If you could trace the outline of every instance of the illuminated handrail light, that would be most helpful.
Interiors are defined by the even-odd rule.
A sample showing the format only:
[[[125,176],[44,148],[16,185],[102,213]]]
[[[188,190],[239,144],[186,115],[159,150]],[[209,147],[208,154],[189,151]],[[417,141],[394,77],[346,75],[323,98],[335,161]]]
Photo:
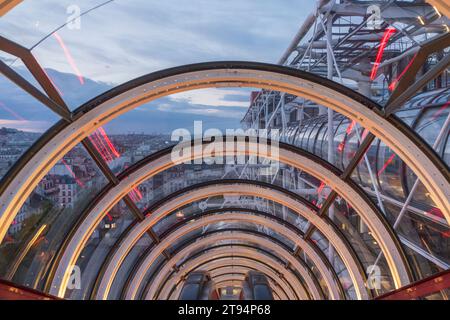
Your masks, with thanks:
[[[416,53],[405,68],[400,74],[389,86],[389,90],[393,91],[395,89],[397,85],[400,80],[408,70],[410,68],[414,61],[417,56],[417,53]]]
[[[372,69],[370,79],[373,81],[376,77],[378,72],[379,66],[383,56],[384,52],[389,41],[393,34],[395,34],[397,30],[393,27],[388,27],[385,31],[382,39],[381,40],[380,44],[376,58],[376,60]]]
[[[385,163],[382,168],[378,171],[377,175],[378,177],[381,176],[381,175],[387,168],[392,162],[395,159],[396,155],[394,152]]]
[[[425,23],[424,19],[420,16],[417,17],[421,25],[425,25]]]
[[[61,159],[61,161],[66,168],[74,179],[75,179],[76,183],[82,188],[84,188],[84,184],[78,179],[73,171],[64,159]]]
[[[438,16],[441,17],[442,17],[442,14],[441,14],[436,6],[433,6],[433,8]]]

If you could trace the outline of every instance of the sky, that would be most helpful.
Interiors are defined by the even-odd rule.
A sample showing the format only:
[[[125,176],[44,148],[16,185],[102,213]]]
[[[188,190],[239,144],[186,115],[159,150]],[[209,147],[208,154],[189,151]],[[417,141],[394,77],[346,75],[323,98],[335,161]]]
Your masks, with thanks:
[[[287,47],[305,18],[314,8],[315,0],[165,0],[113,0],[26,0],[0,20],[0,34],[32,50],[38,61],[46,70],[72,110],[108,89],[142,75],[170,67],[197,62],[225,60],[245,60],[275,63]],[[225,125],[237,125],[248,107],[250,89],[210,89],[184,93],[156,101],[150,107],[152,112],[147,112],[147,125],[135,126],[140,130],[148,131],[169,130],[175,125],[187,124],[193,119],[202,120]],[[0,101],[27,122],[20,125],[32,130],[43,131],[45,121],[49,127],[52,120],[45,113],[37,112],[33,102],[1,81]],[[117,122],[112,130],[120,132],[133,127],[133,121],[143,122],[142,112],[134,112],[124,118],[124,124]],[[0,58],[27,77],[26,70],[13,57],[2,54]],[[0,105],[0,126],[7,120],[20,121]],[[102,4],[79,19],[72,19],[82,13]],[[54,34],[54,30],[69,21],[69,23]],[[11,98],[12,91],[16,96]]]

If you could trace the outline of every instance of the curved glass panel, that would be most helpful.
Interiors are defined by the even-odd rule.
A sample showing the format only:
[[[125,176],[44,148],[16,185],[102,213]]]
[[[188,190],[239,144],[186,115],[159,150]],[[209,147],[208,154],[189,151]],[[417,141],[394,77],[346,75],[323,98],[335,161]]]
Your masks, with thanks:
[[[334,247],[330,245],[327,239],[323,235],[319,230],[315,230],[311,236],[311,240],[322,250],[324,254],[328,259],[333,267],[338,277],[343,289],[347,299],[356,300],[356,293],[350,276],[342,260],[336,252]]]
[[[300,252],[299,256],[302,261],[307,265],[317,280],[324,296],[324,299],[327,300],[329,299],[329,294],[328,287],[323,276],[322,275],[314,264],[308,257],[304,252]]]
[[[437,140],[440,135],[444,137],[448,135],[449,128],[444,128],[444,124],[450,113],[450,104],[424,110],[415,125],[415,130],[429,145],[433,146],[439,155],[443,155],[443,148],[445,140],[441,137],[439,141]],[[419,183],[414,194],[414,203],[431,206],[432,202],[429,196],[429,192],[425,188],[422,183]],[[411,190],[417,178],[410,170],[406,170],[406,181],[408,190]],[[450,162],[446,163],[450,165]]]
[[[198,139],[210,134],[226,136],[228,130],[241,129],[240,121],[248,108],[248,98],[250,94],[250,89],[202,89],[169,96],[141,106],[122,115],[108,123],[104,128],[99,128],[88,138],[115,174],[118,174],[128,167],[149,155],[175,145],[181,141],[192,139]]]
[[[6,77],[0,76],[0,180],[8,171],[31,146],[50,128],[60,119],[58,115],[11,82]],[[33,79],[23,66],[13,69],[28,81],[33,81]]]
[[[236,203],[230,202],[225,202],[222,196],[208,198],[207,201],[197,201],[181,208],[175,212],[173,212],[156,224],[153,229],[159,236],[166,234],[176,225],[183,223],[188,219],[195,219],[196,216],[201,216],[206,211],[230,208],[230,212],[240,212],[240,209],[236,210]],[[307,225],[307,221],[291,210],[276,203],[270,202],[266,200],[250,197],[248,197],[241,202],[239,207],[242,208],[253,209],[284,220],[291,225],[294,226],[300,230],[305,230]]]
[[[140,208],[149,210],[155,202],[183,189],[189,190],[189,188],[197,184],[207,182],[220,182],[239,179],[246,181],[269,183],[293,192],[304,198],[314,204],[318,204],[329,191],[319,180],[300,170],[278,163],[272,163],[283,168],[283,172],[271,170],[269,172],[262,170],[258,167],[249,168],[245,165],[229,165],[183,164],[175,166],[164,171],[145,181],[131,191],[130,196]],[[242,197],[242,202],[232,198],[225,199],[225,202],[234,203],[237,207],[241,207],[246,198],[252,197]],[[316,189],[320,191],[320,195],[317,194]],[[285,211],[281,213],[283,215]]]
[[[95,284],[103,263],[121,235],[125,232],[135,219],[133,215],[127,208],[124,202],[119,202],[106,215],[94,231],[86,245],[84,247],[75,265],[80,269],[81,275],[81,285],[75,287],[69,283],[65,295],[65,299],[81,300],[90,299],[93,287]]]
[[[68,234],[94,198],[98,191],[106,185],[106,179],[81,145],[78,145],[68,154],[44,177],[20,210],[0,247],[1,277],[31,288],[43,290],[48,270],[54,257]]]
[[[355,211],[345,200],[338,198],[331,207],[328,213],[335,224],[339,229],[355,252],[363,266],[369,279],[370,270],[376,265],[379,272],[380,282],[373,286],[373,288],[377,295],[388,292],[395,289],[391,273],[379,245],[366,225]]]
[[[49,2],[37,5],[32,2],[23,3],[3,18],[1,26],[2,34],[28,47],[32,47],[35,55],[44,68],[58,70],[58,76],[52,79],[62,92],[69,94],[68,102],[74,108],[109,88],[148,73],[162,69],[195,62],[226,60],[249,60],[267,62],[275,61],[290,38],[297,31],[299,20],[298,13],[291,9],[291,5],[280,6],[270,1],[236,1],[228,2],[195,0],[187,7],[183,1],[174,1],[167,3],[151,0],[139,0],[132,3],[124,0],[96,1],[87,4],[82,1],[66,1],[57,4]],[[106,4],[96,9],[91,10],[104,3]],[[266,25],[272,26],[268,32]],[[42,15],[47,18],[42,22]],[[314,8],[311,3],[307,7]],[[78,95],[70,94],[76,91]]]
[[[110,291],[108,295],[108,300],[118,300],[122,298],[124,293],[123,291],[126,287],[131,276],[134,275],[134,271],[141,258],[145,257],[145,256],[154,245],[153,241],[148,234],[144,234],[134,246],[121,265],[112,283]]]
[[[241,230],[245,233],[247,231],[257,232],[270,237],[274,238],[283,244],[284,247],[294,250],[295,244],[290,240],[282,235],[275,232],[271,229],[263,226],[256,225],[251,223],[243,222],[221,222],[219,223],[211,224],[195,230],[188,233],[171,245],[167,250],[168,253],[171,254],[179,250],[179,249],[192,241],[192,239],[208,234],[215,233],[223,231],[232,230]],[[212,243],[208,246],[210,247],[215,245],[215,243]]]

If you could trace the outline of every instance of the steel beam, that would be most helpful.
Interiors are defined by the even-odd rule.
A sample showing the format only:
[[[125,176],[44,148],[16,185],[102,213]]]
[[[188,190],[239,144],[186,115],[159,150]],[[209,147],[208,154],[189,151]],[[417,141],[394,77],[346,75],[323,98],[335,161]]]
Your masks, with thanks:
[[[268,218],[238,213],[224,213],[222,214],[199,218],[194,222],[192,222],[170,233],[169,237],[165,239],[164,245],[169,245],[177,240],[168,240],[172,238],[176,239],[181,234],[186,234],[187,230],[193,230],[199,226],[205,226],[212,223],[230,221],[246,222],[263,226],[265,226],[285,236],[292,241],[306,253],[322,275],[330,291],[329,295],[334,299],[340,299],[340,291],[337,284],[338,279],[335,278],[321,258],[314,249],[297,234],[291,230],[279,224]],[[137,268],[136,269],[142,271],[142,266],[149,267],[149,262],[154,260],[156,247],[141,263],[141,267]],[[160,278],[164,276],[161,270],[159,277]],[[104,276],[103,279],[108,278]],[[139,271],[136,272],[138,275]]]
[[[280,145],[279,160],[285,162],[318,178],[335,190],[339,190],[339,194],[357,211],[373,233],[375,238],[380,244],[381,249],[385,254],[392,274],[397,287],[401,287],[400,283],[409,283],[408,270],[406,259],[399,242],[395,240],[395,234],[389,230],[389,225],[383,220],[383,216],[369,200],[363,196],[363,192],[358,192],[356,186],[350,182],[345,182],[338,177],[343,174],[330,167],[324,166],[324,161],[300,151],[296,148]],[[73,264],[77,254],[88,240],[92,231],[103,217],[103,213],[111,209],[121,198],[121,194],[126,194],[137,185],[158,173],[174,165],[171,160],[169,151],[161,151],[156,155],[142,162],[138,166],[123,173],[120,184],[102,196],[97,204],[93,203],[88,214],[79,226],[78,230],[74,230],[73,238],[64,249],[63,256],[55,261],[58,266],[59,272],[63,272],[65,263]],[[197,148],[192,147],[191,158],[195,158],[199,156]],[[250,146],[250,141],[247,150],[257,150],[256,145]],[[61,277],[62,273],[57,276]]]
[[[293,286],[298,280],[284,268],[280,270],[280,266],[276,264],[269,258],[262,255],[257,258],[259,261],[243,258],[238,256],[254,255],[256,251],[234,248],[229,249],[221,249],[215,252],[209,250],[207,254],[198,257],[183,264],[179,272],[172,275],[163,285],[161,293],[158,298],[165,300],[169,299],[173,290],[177,288],[181,284],[181,280],[194,270],[205,270],[210,271],[218,266],[245,266],[250,269],[258,270],[270,276],[283,290],[288,298],[294,301],[303,295],[307,298],[307,296],[303,290],[299,291],[303,293],[295,292]]]
[[[181,206],[215,195],[245,195],[261,197],[283,204],[306,218],[316,225],[337,249],[338,253],[342,256],[351,275],[356,287],[364,286],[363,274],[364,272],[358,265],[357,258],[350,252],[348,247],[336,233],[335,227],[331,224],[326,223],[318,217],[316,213],[299,201],[278,191],[263,188],[248,184],[231,184],[227,185],[212,185],[202,188],[197,188],[190,192],[186,192],[183,197],[177,197],[158,208],[132,231],[127,236],[118,248],[110,262],[104,276],[103,285],[100,286],[98,297],[102,298],[109,289],[113,277],[124,256],[133,246],[140,237],[140,234],[169,214]],[[296,242],[300,247],[305,248],[309,247],[299,237],[291,234],[293,238],[289,240]],[[241,219],[262,219],[255,216],[245,215],[240,215]],[[275,229],[280,229],[279,225],[272,221],[271,227]],[[367,294],[362,291],[361,296]],[[271,222],[267,219],[262,221]]]
[[[20,4],[23,1],[21,0],[0,0],[0,17],[4,16],[6,14],[16,6]]]
[[[2,193],[0,197],[0,239],[2,239],[18,211],[37,184],[62,156],[93,131],[120,115],[144,103],[175,93],[195,89],[222,86],[225,82],[228,86],[257,87],[285,92],[308,99],[332,109],[358,122],[378,137],[397,154],[412,170],[419,178],[430,192],[432,199],[450,222],[450,177],[447,166],[439,158],[433,157],[433,151],[405,126],[401,127],[392,124],[391,119],[385,119],[375,111],[381,109],[375,103],[343,86],[311,74],[284,67],[253,63],[229,62],[216,62],[181,67],[157,72],[130,82],[103,95],[79,109],[75,114],[76,121],[67,125],[32,157],[32,161],[25,163],[20,162],[16,164],[22,170],[12,169],[18,173],[10,183],[2,187]]]
[[[185,248],[175,255],[173,259],[167,263],[158,275],[165,275],[170,269],[172,265],[191,252],[191,251],[211,243],[220,241],[237,240],[248,241],[260,245],[264,248],[277,251],[281,256],[292,264],[293,268],[298,271],[307,285],[309,290],[313,296],[314,299],[320,299],[321,297],[319,291],[307,270],[288,252],[285,251],[271,241],[267,239],[260,237],[243,233],[233,233],[223,234],[224,233],[204,238]],[[146,296],[148,300],[153,298],[160,285],[159,278],[155,278],[150,285],[149,289]],[[259,254],[249,256],[253,258],[257,258]],[[131,298],[130,297],[127,293],[127,298]],[[281,264],[279,268],[282,268]]]

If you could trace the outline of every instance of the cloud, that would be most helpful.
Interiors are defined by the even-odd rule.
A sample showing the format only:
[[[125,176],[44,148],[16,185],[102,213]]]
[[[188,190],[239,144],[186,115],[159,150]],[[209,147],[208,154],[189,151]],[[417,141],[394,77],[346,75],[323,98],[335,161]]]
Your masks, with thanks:
[[[58,32],[85,80],[85,85],[80,85],[74,71],[58,41],[51,35],[32,51],[41,65],[45,68],[72,110],[114,86],[158,70],[190,63],[224,60],[243,60],[273,63],[277,61],[294,36],[305,17],[314,8],[314,0],[193,0],[189,1],[183,0],[115,0],[108,4],[81,17],[81,30],[71,30],[65,27]],[[113,126],[117,133],[137,129],[148,132],[166,131],[170,128],[188,125],[194,120],[202,119],[212,125],[232,127],[238,125],[249,104],[250,89],[224,89],[220,88],[188,92],[155,101],[150,109],[145,106],[120,117],[120,121],[114,121]],[[23,2],[0,20],[0,34],[30,49],[44,37],[66,22],[68,17],[67,8],[73,4],[74,0],[42,0]],[[8,86],[2,85],[0,95],[6,105],[29,122],[9,122],[4,124],[30,130],[41,128],[48,122],[55,123],[58,117],[33,99]],[[88,10],[106,0],[77,1],[82,12]],[[13,62],[10,56],[0,55],[1,60]],[[16,69],[20,67],[20,60],[13,65]],[[7,113],[0,116],[9,117]]]
[[[58,32],[70,51],[83,76],[98,81],[115,84],[122,83],[144,74],[169,67],[204,61],[231,60],[245,60],[267,62],[276,62],[293,37],[305,16],[315,6],[312,0],[226,0],[172,0],[168,1],[152,0],[116,0],[111,3],[89,13],[81,18],[81,30],[71,30],[64,28]],[[0,29],[2,34],[30,47],[45,35],[67,20],[67,6],[74,4],[72,0],[42,0],[24,2],[0,20]],[[32,51],[44,67],[67,73],[74,73],[61,48],[53,37],[50,37]],[[85,11],[104,1],[80,2],[81,11]],[[64,88],[64,83],[60,84]]]
[[[171,101],[180,102],[184,102],[193,105],[197,105],[219,107],[232,107],[249,108],[249,98],[250,92],[243,91],[239,90],[232,90],[218,89],[212,88],[214,89],[205,89],[189,91],[176,94],[169,97]],[[235,100],[236,97],[242,97],[245,99],[239,100]]]

